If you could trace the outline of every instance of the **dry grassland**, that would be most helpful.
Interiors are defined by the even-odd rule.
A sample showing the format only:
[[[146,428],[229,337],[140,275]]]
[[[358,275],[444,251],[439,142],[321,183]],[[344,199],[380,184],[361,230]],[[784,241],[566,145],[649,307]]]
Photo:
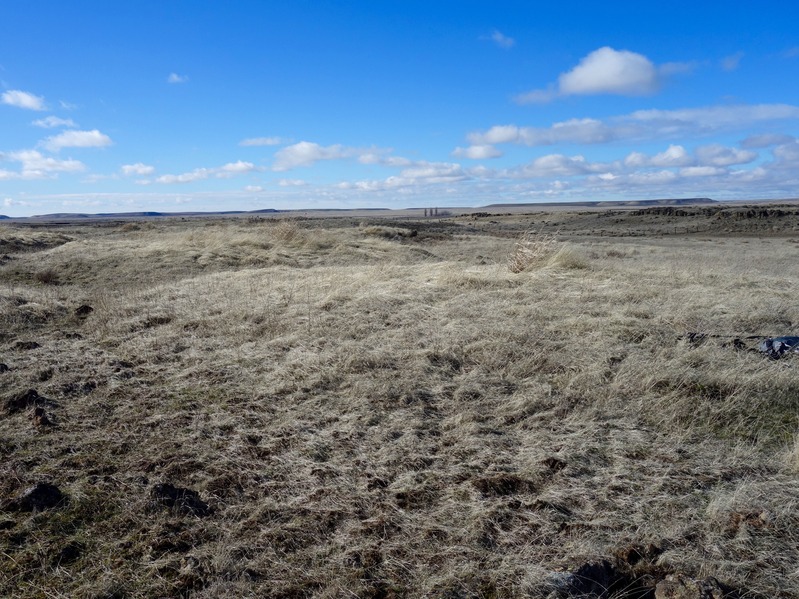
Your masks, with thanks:
[[[463,219],[433,228],[421,222],[222,220],[165,221],[50,228],[7,225],[0,232],[0,346],[0,459],[0,595],[11,598],[278,597],[697,597],[701,594],[665,595],[661,580],[717,580],[730,597],[799,597],[799,359],[770,360],[727,344],[733,336],[795,334],[799,316],[799,246],[782,237],[618,237],[610,233],[573,240],[532,228],[522,219],[476,223]],[[63,492],[53,506],[26,508],[24,491],[45,482]],[[691,344],[683,336],[690,331],[727,335]]]

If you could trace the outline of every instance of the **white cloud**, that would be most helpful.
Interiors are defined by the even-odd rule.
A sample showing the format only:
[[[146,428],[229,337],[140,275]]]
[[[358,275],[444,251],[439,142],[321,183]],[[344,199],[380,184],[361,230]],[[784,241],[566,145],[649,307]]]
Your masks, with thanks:
[[[155,183],[170,184],[178,184],[194,182],[195,181],[207,179],[212,174],[210,169],[204,168],[197,168],[192,171],[178,175],[163,175],[155,179]]]
[[[305,167],[310,166],[319,161],[341,159],[353,157],[360,153],[357,149],[343,146],[338,144],[325,147],[313,142],[302,141],[279,150],[275,155],[274,171],[284,171],[299,167]]]
[[[721,59],[720,64],[722,70],[729,72],[736,70],[739,66],[740,62],[744,55],[745,54],[740,51],[725,57]]]
[[[757,135],[753,135],[746,138],[739,144],[744,148],[763,148],[792,142],[795,138],[789,135],[779,134],[761,134]]]
[[[508,125],[494,126],[484,133],[475,132],[468,135],[467,139],[474,145],[496,144],[503,143],[515,143],[533,146],[552,145],[562,143],[578,143],[585,144],[600,143],[613,140],[616,135],[612,127],[596,119],[571,119],[567,121],[557,122],[548,128],[518,127],[514,125]]]
[[[64,119],[51,115],[47,117],[33,121],[32,124],[37,127],[46,128],[66,127],[73,128],[78,126],[72,119]]]
[[[665,110],[643,110],[602,120],[587,118],[557,122],[548,127],[522,127],[515,125],[497,125],[483,132],[472,132],[466,136],[471,145],[511,143],[533,146],[544,146],[564,143],[593,144],[622,140],[666,139],[681,136],[696,137],[724,130],[743,130],[756,124],[772,121],[799,120],[799,107],[785,104],[714,106],[691,109]]]
[[[172,72],[167,78],[167,82],[171,84],[177,84],[184,83],[189,81],[189,77],[184,75],[180,75],[176,73]]]
[[[143,163],[134,163],[136,164],[123,165],[121,168],[122,173],[127,176],[135,175],[140,176],[145,176],[153,174],[155,171],[155,166],[147,165]]]
[[[649,160],[649,165],[657,167],[673,167],[686,166],[690,165],[693,161],[683,146],[677,145],[670,145],[665,151],[657,154]]]
[[[259,137],[257,138],[250,138],[244,139],[239,142],[239,146],[270,146],[279,145],[285,142],[279,137]]]
[[[216,176],[220,178],[226,178],[245,173],[255,170],[256,167],[253,163],[240,160],[234,163],[228,163],[219,168]]]
[[[15,200],[12,198],[7,197],[3,199],[3,207],[13,207],[17,206],[26,207],[32,206],[32,204],[28,202],[20,200]]]
[[[495,43],[499,47],[505,49],[509,49],[513,47],[516,43],[514,38],[505,35],[497,30],[493,30],[492,34],[486,39],[489,39]]]
[[[758,156],[756,152],[726,147],[719,144],[710,144],[712,145],[703,146],[696,149],[697,160],[700,165],[704,165],[722,167],[745,164],[753,162]]]
[[[680,169],[679,174],[684,177],[701,177],[721,175],[727,172],[725,169],[712,166],[691,166]]]
[[[472,145],[466,148],[456,147],[452,154],[454,157],[471,159],[476,160],[489,159],[502,156],[502,152],[490,144],[482,144],[478,145]]]
[[[282,187],[298,187],[308,185],[304,180],[296,179],[284,179],[286,178],[278,180],[278,185]]]
[[[88,131],[70,130],[44,140],[41,145],[51,151],[56,152],[65,147],[78,147],[82,148],[95,147],[106,147],[113,143],[110,137],[102,133],[98,129]]]
[[[38,111],[42,111],[46,109],[44,102],[44,98],[21,90],[9,90],[0,95],[0,103],[25,109]]]
[[[48,177],[53,173],[64,172],[79,172],[85,170],[85,165],[78,160],[60,160],[50,157],[46,157],[36,150],[24,150],[3,154],[1,158],[21,163],[21,168],[20,172],[6,171],[0,171],[0,179],[38,179]]]
[[[605,46],[594,51],[586,56],[571,70],[558,76],[557,85],[541,90],[533,90],[515,98],[520,104],[548,102],[560,96],[610,94],[631,96],[648,95],[657,91],[660,86],[660,73],[653,63],[644,55],[625,50],[618,50]]]
[[[263,191],[264,188],[260,186],[253,185],[249,185],[244,187],[244,191],[249,192],[259,192]]]

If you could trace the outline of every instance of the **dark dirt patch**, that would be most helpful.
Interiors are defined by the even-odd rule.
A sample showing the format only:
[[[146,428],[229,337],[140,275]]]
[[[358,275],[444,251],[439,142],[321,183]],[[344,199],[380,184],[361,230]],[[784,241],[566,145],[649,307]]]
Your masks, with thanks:
[[[48,483],[39,483],[29,488],[8,503],[5,509],[9,511],[28,512],[37,512],[63,505],[68,504],[68,497],[62,493],[60,489],[56,486]]]
[[[209,505],[200,499],[199,494],[195,491],[186,488],[176,487],[168,482],[155,485],[151,491],[151,504],[155,507],[164,507],[169,508],[186,515],[194,515],[200,517],[208,516],[211,512]]]
[[[500,474],[492,476],[483,477],[472,480],[472,485],[486,497],[506,496],[521,493],[527,493],[535,491],[535,486],[533,482],[511,474]]]

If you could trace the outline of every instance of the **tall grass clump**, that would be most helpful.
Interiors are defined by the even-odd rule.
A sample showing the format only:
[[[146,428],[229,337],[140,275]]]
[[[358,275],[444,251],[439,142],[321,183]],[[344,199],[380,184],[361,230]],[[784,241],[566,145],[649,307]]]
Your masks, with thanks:
[[[584,254],[577,248],[569,244],[558,241],[556,235],[552,234],[532,231],[526,231],[517,242],[511,252],[508,261],[509,270],[514,273],[519,273],[535,268],[539,268],[547,266],[558,266],[563,268],[576,269],[588,268],[588,261]]]

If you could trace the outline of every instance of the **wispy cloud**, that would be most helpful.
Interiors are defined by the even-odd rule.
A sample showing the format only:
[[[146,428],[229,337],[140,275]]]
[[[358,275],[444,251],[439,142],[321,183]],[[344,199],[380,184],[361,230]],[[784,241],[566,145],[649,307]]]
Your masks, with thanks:
[[[180,75],[172,71],[167,78],[167,82],[171,84],[178,84],[185,83],[189,81],[189,77],[185,75]]]
[[[25,109],[37,111],[42,111],[46,109],[44,98],[21,90],[10,90],[0,94],[0,103]]]
[[[98,129],[88,131],[76,130],[66,131],[58,135],[47,138],[41,142],[42,146],[51,151],[56,152],[66,147],[87,148],[107,147],[113,143],[110,137],[102,133]]]
[[[153,182],[163,184],[185,184],[207,179],[210,177],[223,178],[229,178],[257,170],[260,170],[253,163],[242,161],[239,161],[226,164],[220,167],[210,168],[201,167],[185,173],[179,174],[167,174],[157,177],[154,181],[146,180],[137,181],[145,185]]]
[[[720,64],[722,70],[729,72],[736,70],[739,66],[744,54],[744,53],[740,51],[725,57],[721,59]]]
[[[490,35],[484,36],[483,35],[482,39],[486,39],[491,41],[497,46],[504,49],[509,49],[513,47],[516,43],[515,39],[511,37],[507,36],[498,30],[494,29]]]
[[[243,147],[254,146],[272,146],[279,145],[285,143],[283,139],[279,137],[258,137],[256,138],[250,138],[244,139],[239,142],[239,146],[245,146]]]
[[[71,119],[65,119],[50,115],[42,119],[38,119],[32,122],[32,125],[43,128],[54,128],[61,127],[74,128],[78,125]]]
[[[787,120],[799,120],[799,106],[783,104],[762,104],[758,105],[727,105],[675,110],[643,110],[602,120],[587,118],[557,122],[548,127],[528,127],[513,125],[496,125],[485,131],[471,133],[466,137],[472,145],[512,143],[530,146],[544,146],[562,143],[593,144],[622,140],[666,139],[682,136],[697,137],[724,130],[741,130],[758,123]]]

